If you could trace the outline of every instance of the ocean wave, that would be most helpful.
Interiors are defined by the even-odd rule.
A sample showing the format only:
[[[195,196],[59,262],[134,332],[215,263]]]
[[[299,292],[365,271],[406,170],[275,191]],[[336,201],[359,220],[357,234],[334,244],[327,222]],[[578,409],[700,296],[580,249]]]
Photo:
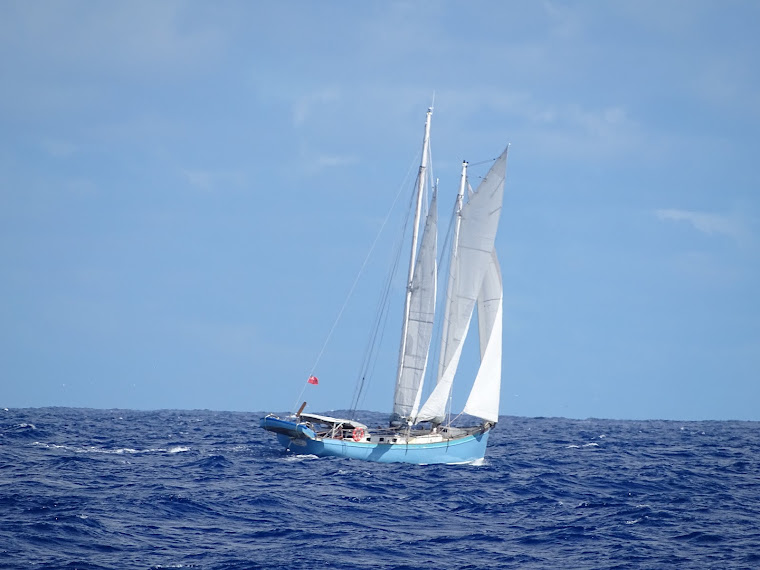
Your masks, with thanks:
[[[57,444],[35,441],[32,445],[43,447],[56,450],[63,450],[79,454],[110,454],[121,455],[125,454],[129,455],[150,454],[156,453],[161,454],[167,453],[172,454],[190,451],[190,448],[186,446],[176,446],[168,448],[150,448],[146,449],[122,448],[104,448],[96,446],[77,446]]]
[[[5,411],[3,429],[25,434],[3,438],[0,472],[8,484],[0,486],[2,567],[15,568],[190,568],[237,569],[261,567],[382,569],[438,566],[462,568],[548,568],[560,561],[569,568],[614,567],[757,567],[756,545],[760,539],[752,524],[760,514],[760,425],[725,422],[698,423],[579,421],[556,419],[503,418],[493,435],[483,465],[440,466],[393,465],[284,453],[270,434],[256,427],[257,415],[214,412],[67,410],[63,409]]]

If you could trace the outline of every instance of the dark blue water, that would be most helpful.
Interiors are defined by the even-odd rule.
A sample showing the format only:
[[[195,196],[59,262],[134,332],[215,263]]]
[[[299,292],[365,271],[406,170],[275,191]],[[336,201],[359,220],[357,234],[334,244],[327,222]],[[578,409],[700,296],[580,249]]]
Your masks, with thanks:
[[[271,435],[258,428],[259,414],[189,411],[139,412],[49,408],[0,411],[0,568],[200,568],[215,569],[260,568],[569,568],[760,568],[760,423],[627,421],[504,418],[493,432],[486,461],[482,466],[407,466],[286,455]],[[383,415],[364,414],[371,424],[382,422]]]

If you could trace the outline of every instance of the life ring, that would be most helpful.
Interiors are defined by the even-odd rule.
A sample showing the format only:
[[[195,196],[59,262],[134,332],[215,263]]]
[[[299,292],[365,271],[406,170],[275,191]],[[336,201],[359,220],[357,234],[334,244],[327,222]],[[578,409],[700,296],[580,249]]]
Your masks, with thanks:
[[[356,428],[355,427],[352,433],[352,437],[354,441],[359,442],[364,436],[364,430],[361,428]]]

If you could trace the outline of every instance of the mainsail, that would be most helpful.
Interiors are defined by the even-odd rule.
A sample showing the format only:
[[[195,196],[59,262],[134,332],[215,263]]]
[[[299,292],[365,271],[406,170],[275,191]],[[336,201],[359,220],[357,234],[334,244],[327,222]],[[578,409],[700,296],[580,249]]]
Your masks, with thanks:
[[[483,285],[484,277],[490,266],[494,247],[494,243],[502,206],[508,147],[495,162],[475,192],[461,209],[459,226],[452,252],[447,300],[444,319],[444,336],[442,341],[437,384],[416,417],[416,421],[442,422],[464,343],[470,324],[476,301]]]
[[[406,339],[395,390],[393,413],[397,418],[410,418],[416,415],[421,397],[422,383],[425,373],[432,334],[435,309],[437,266],[436,260],[437,240],[437,217],[436,196],[434,193],[424,228],[423,236],[413,275],[408,322],[406,329]]]

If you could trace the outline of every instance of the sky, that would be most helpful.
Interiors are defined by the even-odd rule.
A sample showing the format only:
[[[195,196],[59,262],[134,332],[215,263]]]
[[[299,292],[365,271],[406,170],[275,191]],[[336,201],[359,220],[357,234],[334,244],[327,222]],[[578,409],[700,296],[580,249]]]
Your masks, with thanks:
[[[426,108],[434,101],[431,147],[442,221],[453,206],[461,161],[484,162],[511,143],[503,213],[496,242],[505,279],[502,414],[533,417],[699,420],[760,420],[760,41],[760,4],[752,1],[484,2],[120,2],[3,1],[0,12],[0,407],[68,406],[102,408],[288,411],[303,398],[313,413],[349,408],[401,214],[395,208],[369,260],[367,254],[419,154]],[[391,411],[402,310],[393,304],[373,376],[360,403],[365,410]],[[454,409],[466,399],[466,379],[454,389]],[[347,302],[349,291],[366,258],[368,264]],[[319,377],[319,386],[304,385],[311,372]],[[394,297],[403,295],[403,283],[393,283]]]

